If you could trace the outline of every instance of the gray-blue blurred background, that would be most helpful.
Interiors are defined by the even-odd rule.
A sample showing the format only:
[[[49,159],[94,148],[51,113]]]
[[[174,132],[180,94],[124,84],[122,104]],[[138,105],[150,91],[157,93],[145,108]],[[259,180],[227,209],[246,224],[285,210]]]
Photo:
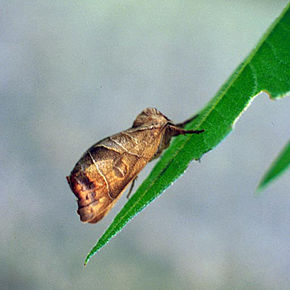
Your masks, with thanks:
[[[87,148],[100,139],[129,127],[138,113],[147,106],[154,106],[173,120],[179,122],[189,117],[206,104],[234,69],[250,51],[271,23],[280,13],[288,1],[277,0],[203,1],[76,1],[72,0],[52,1],[26,1],[0,0],[0,129],[1,133],[0,152],[0,233],[0,289],[280,289],[290,289],[290,190],[289,173],[284,175],[258,198],[253,195],[261,176],[289,138],[289,98],[274,102],[263,96],[258,97],[235,126],[235,130],[214,150],[205,155],[200,163],[193,162],[184,175],[157,200],[139,215],[84,268],[83,264],[85,256],[127,200],[125,196],[103,221],[95,225],[82,224],[76,212],[77,205],[65,179],[81,155]],[[150,171],[150,164],[139,177],[137,187]]]

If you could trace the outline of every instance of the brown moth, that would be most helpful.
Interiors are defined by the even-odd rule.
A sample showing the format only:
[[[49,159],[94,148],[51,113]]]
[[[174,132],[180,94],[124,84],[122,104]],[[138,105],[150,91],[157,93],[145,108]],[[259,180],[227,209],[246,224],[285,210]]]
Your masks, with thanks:
[[[171,138],[182,134],[199,134],[205,130],[183,130],[185,125],[196,117],[196,116],[180,124],[175,124],[155,108],[146,108],[137,117],[134,122],[132,127],[115,135],[108,137],[100,141],[88,149],[77,163],[67,179],[71,189],[77,198],[78,206],[78,213],[82,222],[95,223],[102,219],[111,209],[130,183],[133,185],[138,173],[144,168],[147,163],[156,158],[161,154],[163,150],[169,146]]]

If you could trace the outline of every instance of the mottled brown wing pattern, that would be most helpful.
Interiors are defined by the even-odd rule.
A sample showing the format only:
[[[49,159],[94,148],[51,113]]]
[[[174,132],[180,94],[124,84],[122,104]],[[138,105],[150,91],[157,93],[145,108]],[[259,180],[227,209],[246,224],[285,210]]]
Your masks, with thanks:
[[[143,140],[138,140],[138,133],[135,128],[134,132],[124,132],[105,139],[95,145],[88,150],[77,164],[71,174],[69,182],[73,191],[76,195],[78,199],[78,213],[83,222],[95,223],[104,217],[111,209],[130,183],[144,167],[152,157],[147,151],[152,152],[152,146],[150,142],[146,142],[146,147]]]
[[[147,108],[140,113],[135,120],[132,127],[126,130],[102,140],[90,148],[81,158],[75,166],[67,180],[78,201],[78,213],[82,222],[95,223],[102,219],[111,209],[130,183],[134,180],[147,163],[160,155],[163,150],[168,147],[171,137],[181,134],[194,133],[200,133],[204,130],[198,131],[187,131],[183,129],[183,125],[188,121],[177,126],[155,108]]]

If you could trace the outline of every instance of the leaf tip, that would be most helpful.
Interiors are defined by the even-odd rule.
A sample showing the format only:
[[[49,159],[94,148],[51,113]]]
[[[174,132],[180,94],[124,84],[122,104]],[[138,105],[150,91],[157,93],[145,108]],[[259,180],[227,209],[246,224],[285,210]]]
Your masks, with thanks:
[[[90,256],[88,255],[85,260],[84,265],[84,267],[86,267],[90,259]]]
[[[265,186],[265,184],[260,183],[257,187],[254,193],[255,198],[256,197],[259,197],[260,196],[262,191],[264,190]]]

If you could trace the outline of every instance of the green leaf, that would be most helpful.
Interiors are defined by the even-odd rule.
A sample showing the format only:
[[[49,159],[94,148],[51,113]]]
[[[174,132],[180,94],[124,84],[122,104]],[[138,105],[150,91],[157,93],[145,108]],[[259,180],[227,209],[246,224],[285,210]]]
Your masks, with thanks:
[[[281,174],[289,168],[290,164],[290,140],[283,149],[282,151],[276,159],[271,165],[270,167],[263,177],[258,186],[257,191],[261,191],[262,190],[281,175]]]
[[[180,176],[183,174],[190,162],[194,159],[200,159],[202,155],[210,150],[223,140],[230,131],[242,113],[250,104],[259,92],[264,91],[268,93],[273,98],[281,97],[290,92],[290,59],[289,55],[290,33],[290,13],[288,5],[281,14],[271,26],[251,53],[238,67],[231,76],[204,109],[199,112],[199,117],[187,126],[188,129],[205,129],[204,133],[197,135],[192,135],[180,136],[175,139],[156,165],[147,178],[141,185],[136,192],[125,205],[88,255],[85,261],[85,265],[93,255],[98,251],[132,219],[137,214],[157,197]]]

